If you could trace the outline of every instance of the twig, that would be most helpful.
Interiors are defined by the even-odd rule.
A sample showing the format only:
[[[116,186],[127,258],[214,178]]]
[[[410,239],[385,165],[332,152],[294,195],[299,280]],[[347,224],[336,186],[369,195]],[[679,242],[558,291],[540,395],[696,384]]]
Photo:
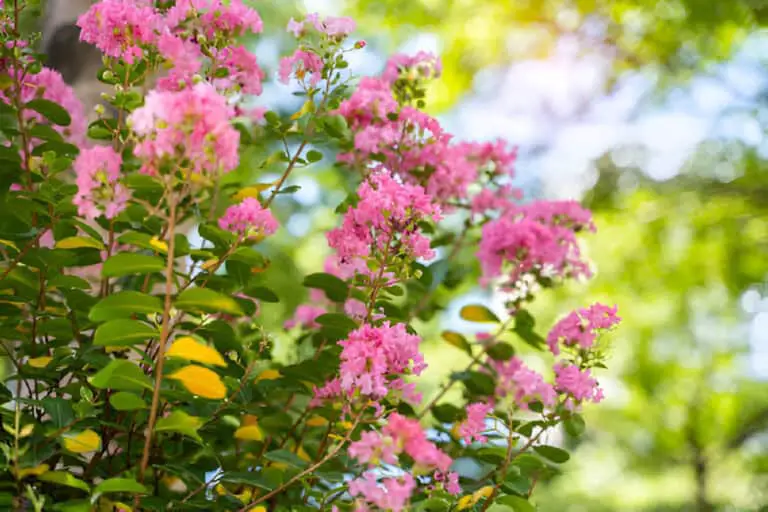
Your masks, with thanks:
[[[155,360],[155,379],[149,419],[141,463],[138,475],[139,482],[143,483],[144,475],[148,465],[154,429],[158,414],[158,409],[165,356],[165,347],[170,334],[170,320],[171,298],[173,291],[173,281],[175,240],[174,233],[176,217],[176,207],[172,191],[169,196],[169,207],[170,211],[168,229],[168,246],[167,263],[165,275],[166,281],[164,306],[159,344]]]

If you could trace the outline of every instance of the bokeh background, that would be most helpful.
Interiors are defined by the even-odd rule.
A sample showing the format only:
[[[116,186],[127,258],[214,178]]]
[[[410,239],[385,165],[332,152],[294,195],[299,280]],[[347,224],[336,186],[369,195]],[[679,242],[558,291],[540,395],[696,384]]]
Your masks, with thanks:
[[[445,73],[430,91],[428,108],[459,138],[484,140],[503,137],[519,145],[518,185],[531,197],[580,199],[594,211],[599,232],[585,238],[587,250],[598,270],[594,280],[542,295],[532,308],[544,333],[561,314],[596,300],[618,304],[624,323],[610,337],[610,367],[598,376],[607,393],[603,404],[586,408],[587,434],[578,440],[557,434],[549,441],[563,443],[575,452],[561,475],[536,487],[533,499],[541,511],[768,511],[768,142],[765,137],[768,118],[768,0],[316,0],[271,2],[253,1],[265,20],[266,32],[251,41],[268,76],[274,79],[278,59],[291,51],[296,42],[284,31],[288,18],[308,12],[352,16],[359,22],[355,38],[367,41],[366,49],[353,55],[352,67],[358,74],[377,74],[391,52],[433,51],[441,56]],[[335,226],[334,209],[354,185],[330,165],[297,173],[290,184],[302,187],[292,196],[282,196],[274,203],[285,229],[269,248],[274,266],[265,278],[284,300],[264,306],[260,317],[276,331],[307,294],[300,284],[303,274],[320,270],[327,246],[322,232]],[[476,327],[458,320],[460,305],[479,301],[499,310],[502,298],[470,284],[438,290],[439,312],[420,326],[430,367],[421,389],[429,396],[440,378],[467,364],[463,353],[441,341],[438,333],[447,328],[471,333]],[[266,148],[255,145],[231,179],[266,183],[277,169],[263,164]],[[302,100],[273,80],[253,103],[289,113],[299,108]],[[279,336],[282,358],[297,358],[288,332]],[[479,269],[467,264],[444,271],[476,277]],[[473,261],[470,247],[462,261]]]

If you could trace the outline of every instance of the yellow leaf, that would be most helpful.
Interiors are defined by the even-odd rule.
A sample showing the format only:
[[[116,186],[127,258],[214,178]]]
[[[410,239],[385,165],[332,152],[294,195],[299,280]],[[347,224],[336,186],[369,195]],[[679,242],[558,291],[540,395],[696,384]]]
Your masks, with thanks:
[[[274,380],[278,379],[282,376],[279,371],[272,369],[267,369],[259,374],[256,379],[256,383],[263,380]]]
[[[254,441],[261,441],[264,437],[262,432],[258,425],[252,425],[250,426],[243,426],[237,429],[235,433],[235,439]]]
[[[115,507],[115,511],[118,512],[133,512],[133,508],[121,502],[114,502],[113,505]]]
[[[308,462],[312,460],[311,458],[303,448],[300,444],[297,451],[296,450],[296,455],[300,458]]]
[[[490,310],[486,307],[481,305],[466,305],[460,311],[460,317],[465,320],[480,323],[499,323],[498,317]]]
[[[23,427],[22,427],[20,432],[19,433],[19,437],[22,438],[27,437],[33,433],[34,429],[34,424],[28,424]]]
[[[167,254],[168,250],[168,244],[164,241],[159,240],[157,237],[154,237],[150,240],[149,244],[152,248],[161,253]]]
[[[18,248],[17,245],[13,242],[8,240],[2,239],[0,239],[0,244],[8,246],[13,248],[17,250],[18,252]]]
[[[265,506],[263,506],[259,505],[249,509],[248,512],[267,512],[267,510]]]
[[[106,353],[117,353],[124,352],[130,349],[130,347],[128,346],[105,346],[104,349]]]
[[[187,491],[187,487],[185,483],[180,478],[175,476],[170,475],[162,478],[162,482],[169,491],[176,493],[184,493]]]
[[[473,504],[477,503],[481,498],[488,498],[492,495],[494,490],[493,486],[484,486],[473,493],[472,500]]]
[[[196,365],[189,365],[168,376],[169,378],[180,381],[189,392],[200,397],[211,399],[222,399],[226,397],[226,388],[219,375],[207,368]]]
[[[241,423],[242,426],[251,426],[259,424],[256,415],[247,414],[243,416]]]
[[[17,471],[14,469],[12,469],[18,480],[21,480],[28,476],[39,476],[45,473],[49,470],[49,465],[46,464],[42,464],[35,467],[29,468],[22,468]]]
[[[328,424],[328,420],[320,416],[314,415],[316,416],[313,416],[307,420],[306,424],[311,427],[319,427],[324,426]]]
[[[75,453],[85,453],[95,451],[100,447],[101,441],[100,436],[91,430],[85,430],[73,436],[64,438],[63,443],[64,448],[69,451]]]
[[[249,489],[245,489],[242,493],[238,494],[235,494],[235,496],[240,502],[244,503],[248,503],[251,499],[252,495],[252,491]]]
[[[467,495],[465,496],[464,496],[460,499],[459,500],[457,504],[457,509],[459,510],[463,510],[469,508],[474,505],[473,495]]]
[[[246,187],[240,190],[232,196],[232,199],[239,202],[249,197],[255,198],[259,198],[261,192],[270,188],[275,185],[273,183],[264,183],[260,184],[257,184]]]
[[[219,262],[219,258],[213,258],[206,261],[201,265],[201,269],[206,270],[206,271],[213,267]]]
[[[219,495],[222,496],[226,495],[228,493],[226,489],[223,485],[219,484],[217,484],[215,488],[215,492]]]
[[[345,421],[344,422],[340,422],[339,425],[346,430],[352,429],[353,425],[351,422]]]
[[[92,238],[88,237],[81,237],[73,236],[75,237],[70,237],[60,240],[55,244],[55,248],[60,249],[96,248],[100,250],[104,249],[103,243]]]
[[[314,104],[312,100],[307,100],[299,111],[293,114],[290,119],[292,120],[296,120],[306,114],[314,111]]]
[[[216,366],[226,367],[226,362],[217,350],[188,336],[177,339],[167,353],[167,357],[176,357],[188,360]]]
[[[46,356],[41,356],[43,357],[32,358],[27,361],[29,365],[35,368],[44,368],[52,361],[52,357]]]

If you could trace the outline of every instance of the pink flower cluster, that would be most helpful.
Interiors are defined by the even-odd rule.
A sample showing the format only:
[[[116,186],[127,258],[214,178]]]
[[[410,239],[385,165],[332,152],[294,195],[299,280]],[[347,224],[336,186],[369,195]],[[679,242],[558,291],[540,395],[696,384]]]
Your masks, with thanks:
[[[159,53],[170,69],[169,73],[158,81],[158,89],[166,91],[176,91],[192,85],[196,82],[195,78],[207,60],[212,85],[223,91],[238,91],[248,94],[261,94],[264,74],[257,63],[256,57],[242,46],[236,46],[233,40],[248,31],[259,33],[264,26],[257,12],[243,4],[242,0],[179,0],[165,13],[155,8],[152,2],[145,0],[101,0],[78,19],[82,40],[95,45],[108,56],[123,59],[130,64],[143,57],[147,51]]]
[[[230,121],[234,113],[224,97],[210,84],[200,83],[192,87],[178,91],[150,91],[145,100],[145,104],[130,115],[129,124],[140,139],[133,153],[143,161],[142,172],[153,175],[162,172],[175,171],[177,166],[194,173],[212,175],[232,171],[238,164],[239,132],[231,126]]]
[[[465,442],[469,444],[475,441],[483,443],[487,441],[487,437],[481,434],[487,430],[485,422],[485,418],[492,412],[494,408],[492,404],[480,402],[467,405],[467,418],[458,425],[458,432]]]
[[[426,366],[422,355],[419,350],[420,338],[407,332],[404,324],[391,325],[387,321],[378,327],[364,325],[350,333],[346,339],[339,342],[343,349],[341,354],[340,375],[341,389],[350,395],[357,391],[361,394],[377,399],[385,397],[392,386],[391,382],[392,378],[405,374],[419,375]]]
[[[532,402],[537,401],[548,407],[552,407],[556,403],[557,395],[552,385],[545,382],[542,375],[526,366],[517,356],[505,361],[492,361],[491,365],[497,373],[497,386],[495,394],[499,397],[512,396],[517,406],[522,409],[527,410]]]
[[[355,30],[356,24],[352,18],[346,17],[336,17],[328,16],[321,20],[317,13],[310,13],[301,21],[297,21],[293,18],[290,19],[287,27],[287,31],[292,33],[295,37],[300,37],[308,31],[309,27],[313,27],[316,31],[332,39],[341,39],[345,37]]]
[[[508,283],[514,283],[527,273],[546,278],[591,277],[591,271],[587,263],[582,259],[575,233],[585,228],[593,228],[590,213],[573,202],[559,202],[537,201],[524,206],[508,208],[502,216],[484,225],[477,255],[483,271],[483,276],[486,281],[502,274],[504,265],[508,267]]]
[[[148,0],[102,0],[95,4],[84,14],[79,17],[77,24],[81,29],[81,40],[94,45],[106,55],[115,58],[122,58],[130,64],[143,57],[143,48],[156,43],[158,34],[163,24],[161,17]]]
[[[418,79],[431,79],[438,78],[442,72],[442,63],[435,55],[428,52],[420,51],[415,55],[411,56],[403,54],[396,54],[387,61],[385,68],[382,74],[382,79],[392,86],[400,77],[404,76],[411,81]]]
[[[324,65],[323,61],[320,56],[310,51],[298,49],[291,56],[282,58],[279,65],[279,78],[282,83],[288,84],[292,75],[299,81],[303,83],[307,75],[309,75],[309,86],[313,87],[319,83],[322,78],[322,72]]]
[[[78,214],[89,219],[94,219],[104,213],[105,218],[112,219],[125,208],[130,195],[127,189],[119,182],[122,157],[109,146],[98,146],[91,148],[82,148],[74,163],[74,167],[76,174],[76,184],[78,189],[73,202],[78,208]]]
[[[600,331],[609,329],[618,324],[621,320],[617,315],[617,306],[611,307],[598,303],[572,312],[555,324],[547,336],[547,343],[551,352],[555,355],[560,354],[560,344],[569,347],[575,347],[586,350],[592,347]]]
[[[408,502],[417,486],[416,480],[410,474],[405,473],[399,477],[387,477],[378,482],[375,474],[371,472],[365,472],[362,477],[352,480],[349,484],[349,494],[354,497],[360,496],[364,503],[355,509],[359,512],[365,512],[371,509],[367,505],[372,505],[379,510],[389,510],[396,512],[406,509]]]
[[[432,258],[434,253],[430,246],[429,240],[418,231],[418,222],[427,219],[440,220],[440,209],[431,202],[430,196],[419,186],[403,184],[387,173],[377,172],[362,183],[358,189],[359,202],[354,208],[350,208],[345,214],[342,226],[329,232],[327,236],[329,245],[336,250],[340,263],[348,262],[358,259],[366,259],[373,256],[384,256],[391,253],[393,246],[397,247],[399,253],[406,254],[412,258]]]
[[[278,223],[274,218],[270,210],[261,206],[260,202],[256,199],[251,197],[246,197],[241,203],[230,206],[219,220],[219,227],[225,230],[230,231],[242,237],[265,236],[273,234],[278,229]]]
[[[397,464],[399,455],[405,454],[413,460],[415,467],[414,472],[435,471],[436,480],[447,480],[447,489],[451,492],[460,492],[458,485],[458,477],[454,472],[446,475],[452,463],[452,459],[431,442],[417,420],[405,417],[397,413],[392,413],[387,419],[387,423],[380,432],[369,431],[363,433],[360,440],[350,444],[348,451],[349,455],[370,468],[377,466],[382,462],[389,464]],[[372,471],[367,471],[362,477],[350,483],[350,493],[354,496],[361,495],[366,502],[384,509],[401,510],[410,498],[416,485],[404,485],[411,481],[412,477],[406,473],[404,482],[397,479],[384,479],[379,483]]]
[[[450,135],[444,131],[437,120],[409,105],[401,106],[394,96],[393,85],[403,69],[416,69],[423,78],[431,76],[439,67],[439,62],[432,56],[421,54],[415,57],[395,56],[388,64],[383,76],[379,78],[364,78],[350,98],[341,103],[336,112],[345,118],[354,135],[354,150],[339,155],[338,160],[367,174],[373,161],[401,177],[404,181],[424,186],[427,192],[443,205],[452,200],[465,198],[470,185],[476,182],[486,173],[491,176],[511,176],[516,152],[501,141],[486,143],[455,143]]]
[[[591,377],[591,371],[588,369],[580,369],[578,366],[559,363],[554,366],[554,370],[556,375],[555,382],[556,389],[561,393],[565,393],[567,397],[564,403],[568,409],[574,410],[585,400],[597,403],[603,400],[603,391],[598,385],[597,380]]]

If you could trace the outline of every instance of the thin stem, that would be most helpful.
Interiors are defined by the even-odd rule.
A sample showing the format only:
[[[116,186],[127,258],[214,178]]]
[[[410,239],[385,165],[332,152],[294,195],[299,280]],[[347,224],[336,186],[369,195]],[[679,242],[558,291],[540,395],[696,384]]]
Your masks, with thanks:
[[[510,316],[490,339],[488,339],[485,345],[479,353],[473,357],[463,372],[469,371],[474,365],[478,363],[487,352],[494,344],[498,338],[506,329],[515,316]],[[429,411],[450,389],[456,381],[455,379],[449,379],[447,383],[443,385],[441,389],[436,396],[432,398],[418,416],[419,419],[423,418]]]
[[[173,193],[171,191],[169,198],[168,250],[165,277],[166,281],[164,306],[159,344],[155,360],[155,379],[149,419],[141,463],[138,476],[139,482],[143,483],[144,475],[148,465],[154,429],[158,414],[160,393],[162,381],[166,346],[170,333],[170,313],[172,300],[174,263],[175,239],[174,234],[176,218],[176,206]]]
[[[349,430],[346,435],[340,443],[324,457],[290,479],[281,486],[251,502],[239,510],[239,512],[244,512],[261,503],[279,494],[296,482],[307,475],[312,473],[328,461],[338,454],[341,450],[351,438],[352,434],[362,418],[364,410],[361,410],[357,416],[352,426]]]
[[[4,271],[0,276],[0,280],[4,279],[19,263],[22,258],[29,252],[29,250],[36,246],[36,245],[49,228],[45,228],[37,233],[37,234],[19,253],[15,258]]]

